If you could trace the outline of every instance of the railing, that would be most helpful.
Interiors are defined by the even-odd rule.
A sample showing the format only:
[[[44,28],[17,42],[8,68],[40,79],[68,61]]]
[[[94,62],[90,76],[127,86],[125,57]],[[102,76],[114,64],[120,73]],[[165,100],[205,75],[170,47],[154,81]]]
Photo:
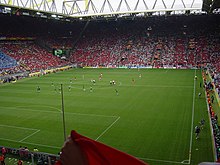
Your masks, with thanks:
[[[36,164],[39,165],[49,164],[47,165],[54,165],[57,160],[59,159],[59,155],[50,154],[48,153],[38,152],[34,152],[26,150],[23,148],[18,149],[14,148],[5,147],[7,152],[5,153],[12,155],[21,157],[19,158],[21,159],[30,161],[31,159],[32,165]],[[0,151],[3,147],[4,146],[0,146]]]
[[[218,94],[216,94],[215,86],[214,83],[211,83],[211,87],[205,84],[206,82],[206,76],[204,72],[203,73],[203,81],[204,81],[206,95],[207,105],[208,110],[210,119],[210,124],[212,127],[211,129],[213,141],[213,149],[214,157],[215,161],[220,162],[220,132],[218,120],[218,116],[217,116],[216,112],[214,112],[212,103],[213,103],[212,99],[211,98],[211,90],[215,94],[217,102],[219,103],[219,98]],[[212,79],[209,72],[207,76],[208,76],[211,81]]]

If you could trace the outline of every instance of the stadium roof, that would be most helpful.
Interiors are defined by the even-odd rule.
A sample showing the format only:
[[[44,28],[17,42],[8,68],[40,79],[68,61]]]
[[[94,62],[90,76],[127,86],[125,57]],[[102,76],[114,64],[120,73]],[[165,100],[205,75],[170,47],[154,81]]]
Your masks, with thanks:
[[[10,8],[17,9],[13,12],[16,12],[23,11],[19,13],[21,15],[24,10],[31,11],[37,11],[39,15],[44,15],[40,12],[49,13],[62,16],[75,18],[90,17],[108,17],[126,15],[135,15],[135,16],[148,14],[152,15],[162,15],[167,13],[172,14],[185,14],[186,10],[189,13],[193,12],[196,13],[201,13],[202,9],[202,0],[116,0],[63,0],[65,1],[59,0],[0,0],[0,6],[7,6],[7,8],[1,8],[0,13],[5,12],[7,13]],[[27,12],[23,14],[29,15],[27,14],[31,14]]]

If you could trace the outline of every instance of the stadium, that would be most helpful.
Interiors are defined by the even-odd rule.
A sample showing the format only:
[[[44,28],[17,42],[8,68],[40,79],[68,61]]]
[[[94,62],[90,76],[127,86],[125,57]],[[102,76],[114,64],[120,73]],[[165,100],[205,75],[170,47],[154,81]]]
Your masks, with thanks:
[[[0,165],[6,164],[69,165],[74,164],[81,165],[139,165],[143,164],[158,165],[174,165],[178,164],[199,165],[216,164],[220,163],[220,134],[219,125],[220,103],[219,99],[220,93],[220,0],[122,0],[118,1],[110,0],[0,0],[0,129]]]

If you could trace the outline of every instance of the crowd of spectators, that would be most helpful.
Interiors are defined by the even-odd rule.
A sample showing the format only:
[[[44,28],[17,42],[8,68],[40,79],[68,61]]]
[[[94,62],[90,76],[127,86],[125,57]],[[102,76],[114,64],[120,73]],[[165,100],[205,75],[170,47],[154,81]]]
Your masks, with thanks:
[[[98,22],[90,22],[81,35],[79,28],[70,30],[72,25],[62,25],[68,30],[63,32],[63,37],[61,32],[62,28],[55,24],[54,28],[59,29],[56,36],[55,32],[49,31],[47,33],[43,32],[44,36],[35,36],[35,38],[41,38],[50,48],[73,49],[70,55],[69,60],[73,63],[82,66],[99,67],[138,66],[142,67],[167,68],[188,68],[204,66],[208,64],[218,68],[219,66],[218,58],[219,50],[219,24],[216,20],[218,16],[182,16],[160,17],[154,17],[146,19],[142,19]],[[48,68],[61,66],[67,64],[67,62],[56,57],[44,49],[33,42],[23,41],[9,42],[2,42],[0,50],[17,61],[17,66],[7,68],[7,72],[29,70],[33,72]],[[75,27],[80,27],[82,30],[86,23],[76,23]],[[77,43],[74,42],[79,38]],[[48,25],[53,26],[49,22]]]
[[[220,59],[219,61],[220,53],[220,40],[219,36],[218,38],[213,37],[215,38],[210,38],[210,40],[206,41],[210,43],[210,45],[209,49],[206,50],[206,54],[204,54],[204,58],[209,59],[206,63],[208,65],[205,65],[209,71],[209,72],[211,75],[212,80],[215,86],[217,92],[220,97]],[[205,64],[205,59],[204,62]]]
[[[19,65],[16,66],[8,68],[0,68],[0,76],[2,76],[13,75],[13,74],[25,72],[26,70],[23,66]]]
[[[91,66],[95,67],[100,66],[110,67],[125,66],[148,66],[157,68],[164,67],[186,68],[199,67],[211,62],[217,63],[213,59],[218,56],[219,51],[219,34],[214,34],[214,32],[219,31],[219,24],[213,23],[215,20],[204,15],[205,19],[201,16],[197,18],[180,17],[155,19],[149,20],[138,20],[119,22],[95,23],[91,23],[77,44],[70,57],[72,62],[82,66]],[[195,23],[195,18],[197,22]]]
[[[32,41],[9,41],[7,42],[2,42],[1,44],[0,51],[9,56],[17,61],[17,66],[15,67],[1,68],[2,75],[16,73],[26,71],[35,72],[47,69],[63,66],[68,64],[68,61],[62,60],[59,58],[53,55],[47,51],[40,47]]]
[[[45,38],[43,39],[47,42],[46,43],[50,48],[55,49],[70,49],[74,46],[72,45],[74,40],[72,37],[47,37],[45,40]]]
[[[31,164],[44,165],[48,164],[53,165],[59,157],[60,156],[46,153],[39,152],[37,148],[36,147],[32,150],[28,149],[28,147],[26,147],[20,146],[19,149],[6,147],[0,146],[0,165],[4,165],[8,163],[9,162],[11,162],[11,164],[15,164],[16,162],[11,161],[10,159],[15,158],[17,158],[13,160],[16,160],[18,165],[27,164]]]
[[[215,97],[213,96],[215,95],[214,88],[214,84],[209,77],[208,72],[208,71],[205,67],[205,69],[202,73],[202,74],[204,85],[205,90],[206,94],[206,98],[208,105],[208,109],[209,115],[211,119],[212,129],[214,141],[216,151],[216,156],[217,162],[220,162],[220,131],[219,127],[218,116],[216,112],[213,107],[214,107],[213,105]],[[218,101],[218,98],[217,99]]]

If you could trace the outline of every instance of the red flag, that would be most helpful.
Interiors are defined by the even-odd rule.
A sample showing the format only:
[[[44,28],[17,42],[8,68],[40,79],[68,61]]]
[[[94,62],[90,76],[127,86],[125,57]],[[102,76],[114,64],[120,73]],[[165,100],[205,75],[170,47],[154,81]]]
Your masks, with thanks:
[[[83,136],[79,134],[75,131],[71,131],[71,138],[74,144],[75,142],[76,144],[75,146],[80,148],[80,153],[84,154],[80,157],[85,159],[87,160],[84,160],[85,164],[92,165],[147,165],[146,163],[132,156],[113,148],[108,146],[104,144],[93,140],[87,137]],[[63,157],[61,153],[61,163],[62,161],[62,157]],[[64,165],[67,163],[63,164]]]

